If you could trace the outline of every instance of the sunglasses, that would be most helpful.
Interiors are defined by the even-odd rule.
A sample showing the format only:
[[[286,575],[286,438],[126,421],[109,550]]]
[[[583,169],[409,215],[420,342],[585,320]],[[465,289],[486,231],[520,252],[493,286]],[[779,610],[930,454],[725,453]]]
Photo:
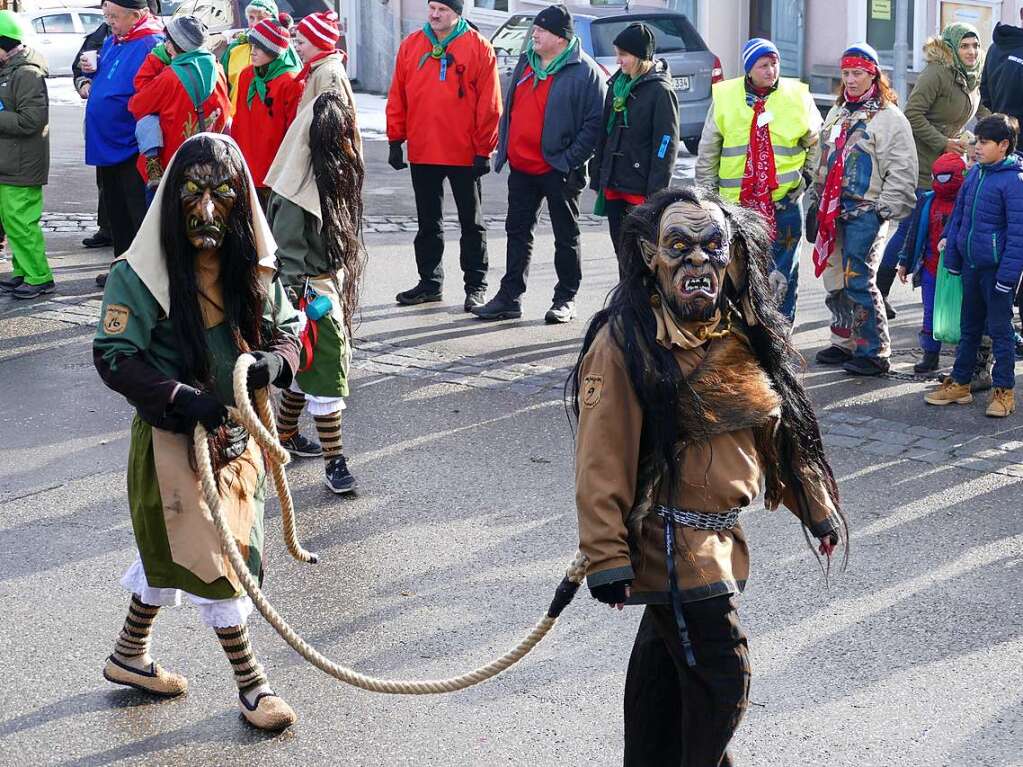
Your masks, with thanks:
[[[943,173],[939,173],[932,176],[934,180],[940,183],[947,183],[952,180],[952,179],[955,174],[950,172]]]

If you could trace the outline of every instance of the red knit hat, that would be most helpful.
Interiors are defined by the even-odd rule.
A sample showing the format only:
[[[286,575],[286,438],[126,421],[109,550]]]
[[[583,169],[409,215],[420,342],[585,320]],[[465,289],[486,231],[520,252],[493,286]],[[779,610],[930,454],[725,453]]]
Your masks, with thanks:
[[[248,35],[249,42],[257,44],[275,57],[280,57],[289,49],[290,41],[288,31],[275,21],[270,19],[263,19],[256,26],[249,30]]]
[[[331,11],[314,13],[306,16],[298,23],[297,31],[307,40],[318,49],[330,51],[334,49],[340,38],[339,20],[337,15]]]

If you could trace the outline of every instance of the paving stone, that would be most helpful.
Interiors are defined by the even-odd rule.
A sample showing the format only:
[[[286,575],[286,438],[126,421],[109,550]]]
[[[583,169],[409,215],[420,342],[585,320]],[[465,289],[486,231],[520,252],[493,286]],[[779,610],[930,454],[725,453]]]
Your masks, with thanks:
[[[836,424],[828,429],[829,434],[851,437],[863,438],[867,438],[871,436],[869,430],[862,427],[843,424]]]
[[[905,446],[911,445],[920,438],[916,435],[902,431],[878,431],[871,435],[873,439],[891,444],[897,444]]]
[[[929,450],[950,452],[954,447],[950,440],[932,438],[920,438],[914,445],[914,447]]]
[[[380,224],[375,227],[375,232],[380,233],[395,233],[401,231],[400,225],[394,224]]]
[[[948,462],[948,455],[940,451],[927,450],[914,447],[905,453],[903,457],[910,460],[919,461],[936,465],[942,465]]]
[[[951,465],[956,467],[980,472],[997,473],[1001,471],[1007,465],[980,458],[965,458],[954,461]]]
[[[512,382],[522,378],[521,374],[501,368],[496,368],[492,369],[483,369],[480,374],[485,377],[508,382]]]
[[[835,434],[824,434],[824,442],[827,447],[857,448],[864,444],[865,440],[860,438]]]
[[[998,473],[1004,474],[1010,476],[1023,478],[1023,464],[1019,463],[1015,463],[1013,464],[1007,464],[1000,469]]]
[[[889,457],[893,457],[900,456],[907,451],[907,447],[900,445],[873,441],[869,441],[862,445],[860,449],[869,453]]]
[[[872,420],[871,416],[853,413],[846,413],[842,411],[831,411],[831,413],[841,418],[846,423],[854,425],[860,425]]]
[[[952,436],[953,432],[946,430],[941,430],[923,426],[909,426],[906,431],[917,436],[936,440],[940,440]]]

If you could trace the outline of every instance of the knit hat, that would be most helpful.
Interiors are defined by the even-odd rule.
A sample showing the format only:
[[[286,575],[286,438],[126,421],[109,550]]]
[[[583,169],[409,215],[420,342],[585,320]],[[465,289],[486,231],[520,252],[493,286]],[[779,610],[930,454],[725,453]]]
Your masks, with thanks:
[[[246,5],[245,10],[247,13],[250,9],[261,11],[268,14],[270,18],[277,19],[279,15],[279,10],[275,0],[252,0]]]
[[[780,54],[778,49],[772,41],[762,38],[752,38],[744,46],[742,52],[743,67],[746,74],[750,72],[760,58],[771,55],[780,59]]]
[[[117,6],[131,10],[149,10],[149,4],[147,0],[107,0]]]
[[[861,68],[873,74],[878,73],[880,66],[880,61],[876,50],[871,46],[864,42],[851,44],[843,53],[842,60],[842,68]]]
[[[269,19],[263,19],[247,33],[249,42],[258,45],[268,53],[276,57],[280,57],[288,50],[290,43],[290,37],[286,29],[273,20]]]
[[[462,0],[429,0],[433,2],[438,2],[451,8],[457,15],[461,16],[463,13],[463,4]]]
[[[329,51],[334,49],[340,38],[340,32],[338,16],[332,11],[314,13],[306,16],[298,23],[297,32],[318,49]]]
[[[184,53],[197,50],[206,44],[208,33],[208,29],[204,22],[194,16],[173,16],[165,22],[165,32],[170,41],[177,50]]]
[[[653,60],[655,46],[654,36],[649,27],[642,23],[632,23],[616,36],[613,41],[614,46],[643,60]]]
[[[26,33],[20,17],[12,11],[3,9],[0,13],[0,37],[7,38],[16,42],[12,48],[21,43]]]
[[[560,37],[571,40],[574,36],[573,18],[564,4],[557,4],[548,7],[537,13],[533,21],[534,25]]]

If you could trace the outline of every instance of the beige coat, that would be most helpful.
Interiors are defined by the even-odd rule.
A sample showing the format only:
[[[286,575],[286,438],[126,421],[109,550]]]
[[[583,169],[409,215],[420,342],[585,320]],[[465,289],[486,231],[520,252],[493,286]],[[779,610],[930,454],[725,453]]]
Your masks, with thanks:
[[[317,97],[325,91],[331,90],[341,93],[352,108],[353,113],[356,113],[356,104],[353,90],[346,72],[341,54],[337,53],[312,64],[311,70],[304,87],[297,111],[301,112],[304,107],[314,102]],[[358,121],[356,116],[356,141],[358,149],[362,153],[362,141],[357,125]]]

